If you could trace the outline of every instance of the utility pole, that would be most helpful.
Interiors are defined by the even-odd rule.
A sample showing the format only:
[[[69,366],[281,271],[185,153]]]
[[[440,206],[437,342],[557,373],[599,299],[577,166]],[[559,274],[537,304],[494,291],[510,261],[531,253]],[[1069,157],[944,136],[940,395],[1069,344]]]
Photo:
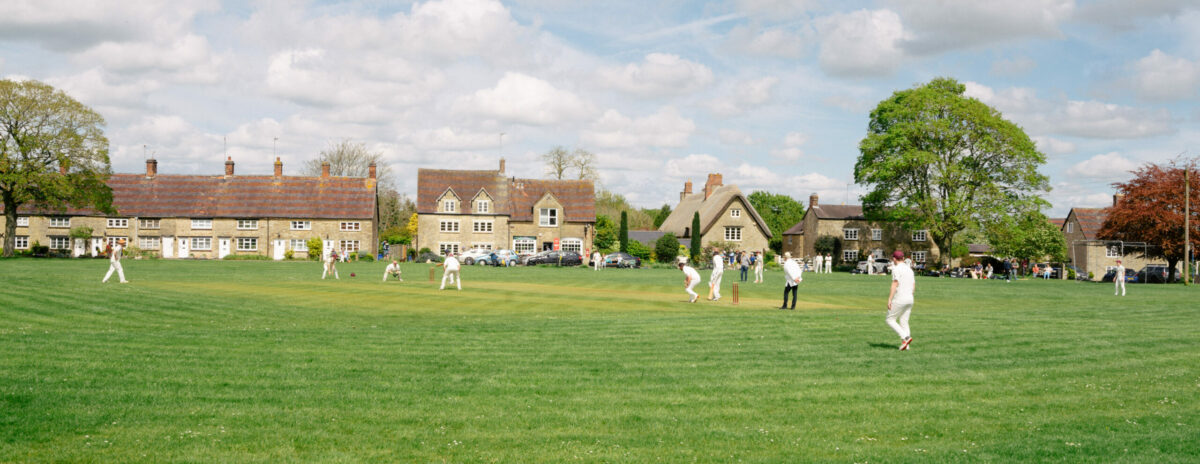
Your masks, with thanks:
[[[1185,220],[1184,237],[1185,248],[1184,263],[1184,285],[1188,287],[1191,273],[1190,265],[1191,257],[1190,230],[1190,175],[1191,165],[1185,165],[1185,212],[1184,216]]]

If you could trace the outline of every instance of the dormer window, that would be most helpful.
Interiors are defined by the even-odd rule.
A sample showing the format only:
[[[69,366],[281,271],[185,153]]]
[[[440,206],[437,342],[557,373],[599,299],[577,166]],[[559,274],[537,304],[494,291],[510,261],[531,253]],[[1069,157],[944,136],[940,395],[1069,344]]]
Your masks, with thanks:
[[[476,204],[475,212],[478,213],[485,214],[490,212],[490,202],[486,200],[478,200]]]
[[[448,199],[443,201],[443,212],[451,213],[456,212],[456,201],[454,200]]]

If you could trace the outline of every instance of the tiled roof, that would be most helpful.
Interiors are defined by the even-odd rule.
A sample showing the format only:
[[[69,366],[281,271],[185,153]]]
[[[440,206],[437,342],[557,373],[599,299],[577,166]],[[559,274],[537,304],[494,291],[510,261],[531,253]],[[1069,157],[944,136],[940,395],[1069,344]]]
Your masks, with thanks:
[[[1057,228],[1061,230],[1064,225],[1066,221],[1066,218],[1049,218],[1049,222]]]
[[[1080,227],[1080,231],[1086,240],[1094,240],[1107,217],[1107,208],[1074,208],[1071,210],[1075,215]]]
[[[376,203],[376,185],[373,179],[344,177],[248,176],[232,176],[158,175],[149,179],[143,174],[113,174],[107,182],[113,193],[113,205],[119,216],[138,217],[262,218],[296,218],[329,219],[344,218],[369,219],[375,217]],[[70,209],[58,214],[77,215],[96,215],[96,211],[89,209]],[[22,207],[21,211],[28,214],[55,213]]]
[[[595,222],[595,195],[593,182],[585,180],[552,180],[504,178],[499,170],[466,170],[420,169],[418,173],[417,213],[437,213],[438,201],[447,190],[453,191],[462,201],[458,212],[466,214],[474,213],[475,204],[471,200],[482,190],[493,198],[493,205],[489,213],[509,216],[512,221],[531,221],[534,217],[533,205],[548,193],[558,200],[564,208],[564,222]]]
[[[749,211],[751,216],[767,238],[771,238],[772,234],[765,222],[736,185],[721,185],[714,190],[706,200],[703,192],[691,194],[684,197],[658,229],[665,232],[672,232],[679,236],[683,236],[686,229],[690,228],[694,216],[697,210],[700,214],[702,234],[709,230],[732,200],[739,198]]]
[[[971,254],[984,254],[989,253],[993,250],[989,245],[985,244],[968,244],[968,252]]]
[[[802,220],[797,223],[790,228],[783,232],[783,235],[804,235],[804,221]]]

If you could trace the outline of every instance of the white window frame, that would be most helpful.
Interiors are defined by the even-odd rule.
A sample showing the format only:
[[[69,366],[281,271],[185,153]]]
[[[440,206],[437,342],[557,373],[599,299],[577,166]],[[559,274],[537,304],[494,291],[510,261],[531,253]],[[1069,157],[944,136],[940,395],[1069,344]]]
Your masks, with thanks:
[[[472,242],[472,249],[480,249],[490,251],[494,251],[494,244],[489,242]]]
[[[360,240],[339,240],[339,249],[344,253],[357,253],[360,249]]]
[[[106,223],[106,228],[128,228],[129,224],[128,218],[107,218]]]
[[[308,252],[307,244],[307,240],[301,239],[290,239],[288,248],[294,252]]]
[[[872,241],[881,241],[882,239],[882,229],[877,228],[873,228],[872,230],[871,228],[871,236]]]
[[[235,239],[236,245],[236,251],[258,251],[258,237],[238,237]],[[251,244],[251,246],[243,246],[246,244]]]
[[[517,253],[532,253],[537,251],[537,241],[536,237],[521,236],[523,237],[513,237],[513,250]]]
[[[161,226],[161,219],[157,219],[153,218],[149,219],[145,219],[139,218],[138,223],[138,229],[159,229]]]
[[[857,241],[859,237],[859,229],[855,228],[843,228],[843,239],[849,241]]]
[[[143,236],[139,238],[138,243],[138,247],[144,250],[159,250],[161,247],[161,237],[155,236]]]
[[[1119,245],[1114,245],[1110,246],[1105,246],[1106,258],[1121,258],[1120,247]]]
[[[475,213],[486,214],[490,212],[490,202],[487,200],[478,200],[476,203]]]
[[[344,221],[339,223],[339,227],[340,231],[347,232],[354,232],[361,231],[361,222],[357,221]]]
[[[730,210],[731,217],[734,218],[740,218],[741,216],[741,209],[737,208],[734,208]]]
[[[461,231],[460,222],[459,220],[439,220],[439,232],[456,233]]]
[[[558,208],[539,208],[539,227],[558,227],[559,223]]]
[[[456,205],[457,201],[450,199],[445,199],[442,203],[443,208],[442,212],[449,213],[456,213],[457,211]]]
[[[490,233],[494,232],[494,220],[474,220],[472,230],[475,233]]]
[[[52,250],[66,250],[71,248],[71,238],[67,236],[49,236],[49,248]]]
[[[928,240],[928,234],[927,230],[919,230],[917,231],[913,231],[912,236],[912,242],[923,242]]]
[[[238,219],[236,228],[239,230],[258,230],[258,219]]]
[[[927,258],[927,251],[912,251],[912,258],[913,262],[921,263],[926,262]]]
[[[560,240],[560,251],[569,251],[578,253],[582,254],[583,246],[583,240],[578,238],[564,238]]]
[[[1072,233],[1073,231],[1073,223],[1069,221],[1068,221],[1066,225],[1066,232],[1068,233]]]
[[[191,221],[191,229],[196,230],[211,230],[213,225],[213,219],[200,219],[192,218]]]
[[[856,264],[858,260],[858,256],[859,250],[843,250],[843,254],[842,261],[845,263],[852,263]]]
[[[19,227],[28,227],[29,225],[29,217],[27,216],[18,216],[16,222],[16,226]]]
[[[728,226],[724,228],[724,237],[725,241],[739,242],[742,241],[742,227],[738,226]]]
[[[14,236],[14,249],[24,250],[30,248],[29,236]]]
[[[71,217],[67,216],[56,216],[49,218],[49,223],[48,227],[55,228],[70,228]]]
[[[212,251],[212,237],[191,237],[189,240],[189,249],[192,251]],[[200,243],[207,243],[203,246],[198,245]]]
[[[460,249],[460,242],[439,242],[438,247],[439,255],[444,256],[448,254],[446,252],[459,253]]]
[[[312,225],[312,221],[302,220],[291,220],[290,223],[290,230],[300,230],[304,231],[311,230]]]

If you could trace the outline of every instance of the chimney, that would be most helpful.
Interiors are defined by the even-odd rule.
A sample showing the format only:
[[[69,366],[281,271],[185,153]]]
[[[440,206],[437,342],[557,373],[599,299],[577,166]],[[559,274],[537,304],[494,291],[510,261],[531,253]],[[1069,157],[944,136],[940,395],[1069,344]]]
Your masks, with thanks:
[[[278,156],[274,164],[274,176],[278,178],[283,177],[283,164]]]
[[[680,194],[680,201],[683,201],[685,197],[692,194],[692,189],[693,185],[692,181],[689,180],[685,182],[683,191]]]
[[[502,156],[499,161],[499,172],[502,176],[505,173],[506,163],[505,159]]]
[[[717,188],[722,186],[722,175],[718,173],[713,174],[709,174],[705,187],[704,196],[706,201]]]
[[[228,178],[234,176],[234,163],[231,158],[232,157],[227,157],[227,161],[225,163],[225,177]]]
[[[146,178],[150,179],[154,178],[157,174],[157,161],[152,158],[146,160]]]
[[[1122,199],[1123,201],[1124,195],[1122,194],[1114,194],[1113,199],[1113,205],[1115,208]]]
[[[377,171],[377,167],[375,162],[371,162],[368,166],[368,177],[373,180],[376,179]]]
[[[809,202],[809,209],[811,209],[818,206],[818,196],[815,192],[811,194],[810,193]]]
[[[326,178],[330,177],[330,163],[327,161],[323,162],[322,163],[322,172],[321,176],[322,178]]]

